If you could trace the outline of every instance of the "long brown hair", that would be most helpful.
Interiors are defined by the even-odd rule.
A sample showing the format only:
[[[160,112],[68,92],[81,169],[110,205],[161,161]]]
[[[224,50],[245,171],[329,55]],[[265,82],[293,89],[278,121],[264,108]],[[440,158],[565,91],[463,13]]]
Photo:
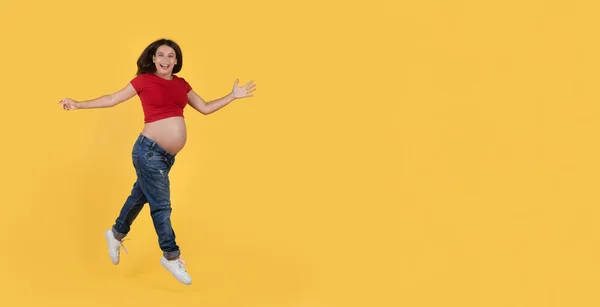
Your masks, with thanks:
[[[171,40],[163,38],[155,41],[146,47],[140,56],[137,61],[137,67],[138,69],[136,75],[139,75],[145,73],[152,73],[156,72],[156,67],[152,60],[152,58],[155,54],[158,48],[163,45],[169,46],[175,50],[177,62],[173,68],[173,74],[177,73],[181,70],[183,62],[183,58],[181,49],[178,44]]]

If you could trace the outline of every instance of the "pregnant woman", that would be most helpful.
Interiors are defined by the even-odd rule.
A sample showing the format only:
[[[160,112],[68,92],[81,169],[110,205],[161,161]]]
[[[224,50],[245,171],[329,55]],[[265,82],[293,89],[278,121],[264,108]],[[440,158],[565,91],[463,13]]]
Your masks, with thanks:
[[[222,98],[207,102],[202,99],[183,78],[175,76],[182,69],[183,59],[180,47],[172,40],[160,39],[147,46],[137,61],[137,74],[124,88],[117,92],[86,101],[78,101],[68,98],[61,99],[59,102],[64,110],[91,109],[113,107],[137,95],[139,96],[144,114],[144,126],[133,146],[132,157],[137,179],[113,226],[105,232],[110,258],[113,264],[118,264],[123,240],[128,233],[133,222],[145,204],[149,204],[152,219],[160,247],[163,253],[160,263],[167,270],[180,282],[187,285],[191,284],[192,280],[185,268],[171,223],[171,210],[169,172],[173,166],[177,153],[182,150],[186,142],[186,127],[183,114],[184,109],[187,104],[202,114],[208,115],[222,108],[237,99],[251,97],[256,89],[252,81],[240,87],[237,79],[230,93]]]

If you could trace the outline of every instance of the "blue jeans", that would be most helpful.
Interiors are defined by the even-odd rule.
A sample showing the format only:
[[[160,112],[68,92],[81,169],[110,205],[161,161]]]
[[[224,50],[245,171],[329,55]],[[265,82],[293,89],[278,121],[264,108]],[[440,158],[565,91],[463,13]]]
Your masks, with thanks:
[[[137,177],[130,194],[127,198],[112,229],[114,235],[117,240],[121,240],[130,232],[130,227],[145,204],[149,203],[151,215],[155,230],[158,236],[158,242],[165,258],[174,259],[181,255],[175,240],[175,233],[171,225],[170,217],[171,212],[169,172],[175,161],[175,157],[162,148],[154,141],[144,135],[140,134],[133,148],[132,155],[133,163]]]

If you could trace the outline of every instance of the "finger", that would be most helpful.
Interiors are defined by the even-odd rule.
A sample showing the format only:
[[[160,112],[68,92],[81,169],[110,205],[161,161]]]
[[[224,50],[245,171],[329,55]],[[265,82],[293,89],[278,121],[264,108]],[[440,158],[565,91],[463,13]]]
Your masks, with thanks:
[[[251,89],[246,92],[249,93],[256,91],[255,90],[257,89]]]
[[[237,86],[238,82],[239,84],[239,79],[236,79],[235,84],[234,82],[234,86]]]
[[[251,89],[257,86],[254,84],[251,85],[246,86],[248,87],[246,88]]]

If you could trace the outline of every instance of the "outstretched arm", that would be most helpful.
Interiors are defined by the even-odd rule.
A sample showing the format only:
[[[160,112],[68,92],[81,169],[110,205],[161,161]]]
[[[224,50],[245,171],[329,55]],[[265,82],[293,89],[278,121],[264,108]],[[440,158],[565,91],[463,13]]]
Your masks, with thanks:
[[[59,102],[64,110],[87,109],[102,108],[113,107],[120,103],[125,101],[131,98],[137,94],[130,82],[128,85],[119,91],[112,94],[104,95],[100,97],[93,99],[79,102],[68,98],[62,98]]]
[[[189,105],[199,112],[206,115],[210,114],[222,108],[232,102],[233,100],[242,98],[251,97],[254,95],[249,93],[256,91],[253,81],[248,82],[246,85],[239,87],[237,85],[240,80],[236,80],[233,87],[232,92],[225,96],[221,98],[206,102],[196,93],[192,90],[188,92],[188,101]]]

